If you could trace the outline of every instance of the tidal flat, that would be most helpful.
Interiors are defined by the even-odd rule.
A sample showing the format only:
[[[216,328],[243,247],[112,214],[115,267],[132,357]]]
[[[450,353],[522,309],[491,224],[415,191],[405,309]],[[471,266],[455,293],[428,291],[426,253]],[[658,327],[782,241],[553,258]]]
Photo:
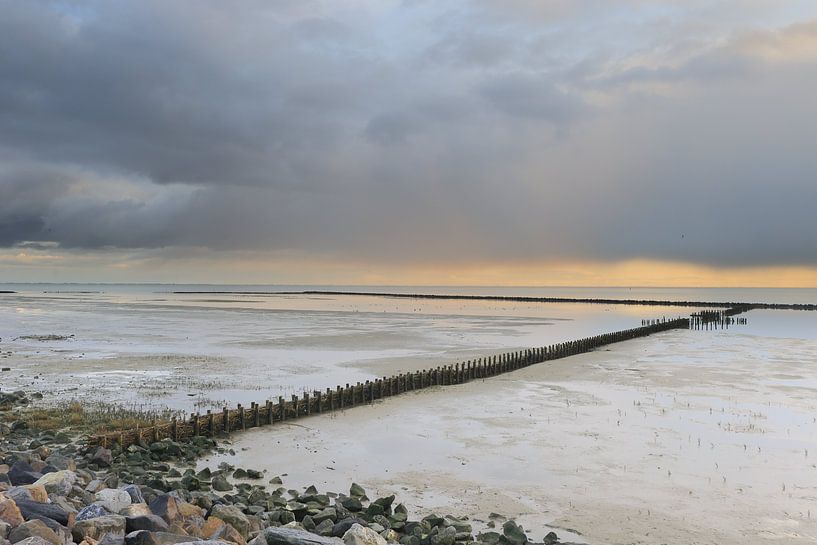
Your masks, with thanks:
[[[594,543],[811,543],[817,540],[811,509],[817,494],[817,395],[817,313],[755,310],[745,314],[749,324],[724,331],[672,331],[478,382],[424,390],[363,407],[233,435],[232,453],[200,460],[200,467],[226,462],[282,475],[289,486],[340,490],[357,481],[379,496],[394,493],[415,513],[446,512],[486,524],[492,511],[519,520],[538,541],[552,528],[572,541]],[[638,326],[641,319],[682,316],[696,309],[607,305],[534,304],[283,295],[79,294],[5,294],[0,319],[3,388],[43,392],[44,402],[82,397],[109,402],[192,411],[253,401],[512,350]]]

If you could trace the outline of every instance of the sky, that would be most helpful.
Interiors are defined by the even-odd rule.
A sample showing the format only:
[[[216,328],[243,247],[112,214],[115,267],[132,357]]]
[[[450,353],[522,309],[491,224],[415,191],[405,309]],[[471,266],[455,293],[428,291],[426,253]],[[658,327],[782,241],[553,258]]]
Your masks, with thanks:
[[[137,0],[0,0],[0,281],[546,285],[817,286],[817,3],[812,0],[332,0]]]

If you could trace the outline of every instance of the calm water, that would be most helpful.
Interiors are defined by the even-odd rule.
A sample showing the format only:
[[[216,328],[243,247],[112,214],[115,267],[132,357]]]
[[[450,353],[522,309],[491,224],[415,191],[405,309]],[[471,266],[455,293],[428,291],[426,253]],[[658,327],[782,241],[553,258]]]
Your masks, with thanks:
[[[489,286],[467,287],[437,286],[381,286],[353,285],[347,286],[325,285],[251,285],[207,284],[7,284],[0,283],[0,290],[9,290],[27,293],[58,292],[89,292],[125,294],[165,294],[176,291],[229,292],[271,292],[317,290],[327,290],[373,292],[484,295],[511,296],[633,299],[646,300],[740,302],[817,304],[817,288],[704,288],[584,287],[495,287]]]

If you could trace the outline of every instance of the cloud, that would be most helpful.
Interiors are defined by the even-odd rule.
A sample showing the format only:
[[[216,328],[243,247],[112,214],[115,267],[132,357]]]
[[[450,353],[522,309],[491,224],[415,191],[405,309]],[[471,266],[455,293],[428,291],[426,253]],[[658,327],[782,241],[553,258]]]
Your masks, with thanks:
[[[67,252],[164,249],[166,255],[195,248],[272,255],[295,252],[315,259],[381,263],[455,263],[503,261],[660,259],[726,266],[816,263],[817,221],[810,208],[817,201],[815,104],[810,92],[817,82],[816,12],[803,3],[781,15],[772,3],[757,0],[739,14],[714,24],[711,2],[629,2],[626,9],[603,2],[482,2],[321,4],[313,2],[61,2],[0,0],[0,247],[45,251],[52,242]],[[760,26],[772,14],[781,20],[774,29]]]

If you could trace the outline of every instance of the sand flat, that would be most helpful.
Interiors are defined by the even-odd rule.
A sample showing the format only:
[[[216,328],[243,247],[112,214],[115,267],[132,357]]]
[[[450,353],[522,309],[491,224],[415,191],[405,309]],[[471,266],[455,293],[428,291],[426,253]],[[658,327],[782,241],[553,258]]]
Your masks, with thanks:
[[[539,538],[552,526],[577,529],[591,543],[799,544],[817,542],[817,523],[810,513],[817,498],[817,341],[782,339],[751,334],[677,331],[612,346],[605,350],[532,367],[516,373],[459,386],[425,390],[345,412],[302,420],[296,425],[255,430],[236,436],[236,456],[225,459],[274,474],[286,473],[287,486],[317,485],[320,489],[343,489],[354,480],[381,494],[396,493],[415,511],[443,510],[486,520],[492,510],[516,517]]]

